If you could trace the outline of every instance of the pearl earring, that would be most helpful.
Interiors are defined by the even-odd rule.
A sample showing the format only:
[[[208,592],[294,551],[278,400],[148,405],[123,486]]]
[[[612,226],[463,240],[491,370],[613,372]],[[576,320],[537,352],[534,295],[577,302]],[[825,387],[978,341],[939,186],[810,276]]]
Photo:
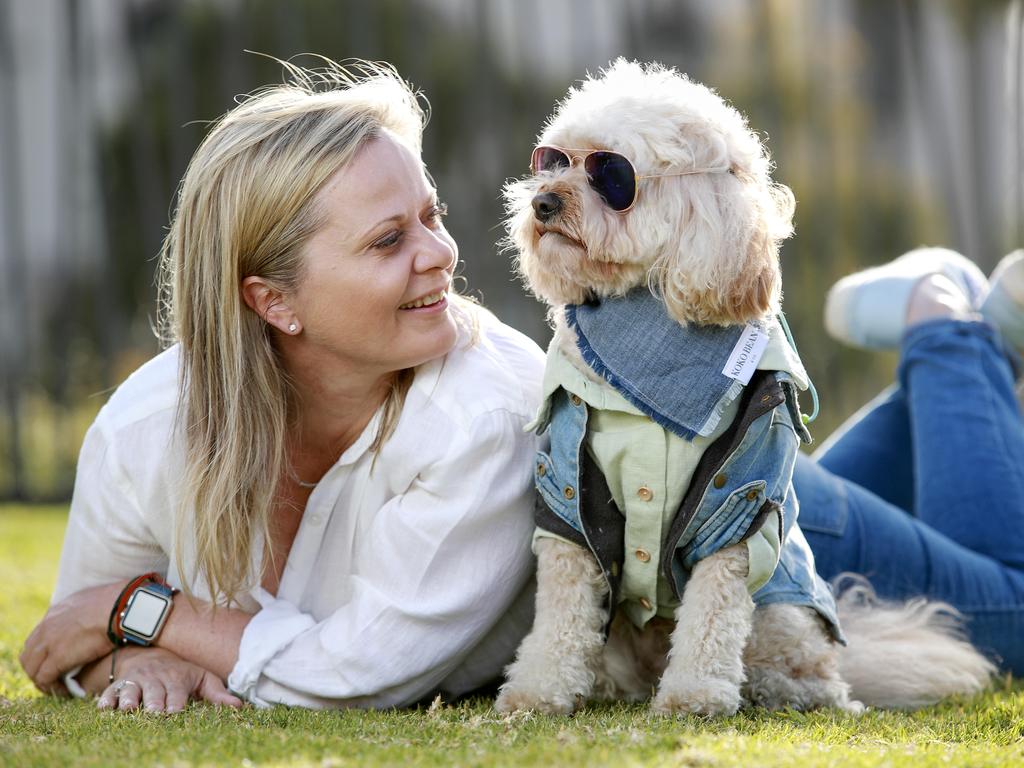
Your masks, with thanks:
[[[297,324],[293,322],[288,327],[289,332],[294,333],[297,331]]]

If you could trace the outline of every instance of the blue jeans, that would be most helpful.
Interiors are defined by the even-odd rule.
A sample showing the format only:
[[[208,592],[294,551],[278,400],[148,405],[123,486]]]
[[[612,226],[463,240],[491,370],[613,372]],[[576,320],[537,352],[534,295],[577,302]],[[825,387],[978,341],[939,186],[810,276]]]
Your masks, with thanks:
[[[1019,676],[1024,675],[1024,421],[1014,393],[1014,372],[998,332],[983,322],[937,320],[914,326],[904,335],[896,384],[859,412],[812,458],[801,455],[795,467],[794,486],[800,505],[800,524],[814,552],[818,572],[827,580],[847,570],[865,575],[881,597],[899,599],[923,595],[950,603],[968,617],[967,629],[974,644]]]

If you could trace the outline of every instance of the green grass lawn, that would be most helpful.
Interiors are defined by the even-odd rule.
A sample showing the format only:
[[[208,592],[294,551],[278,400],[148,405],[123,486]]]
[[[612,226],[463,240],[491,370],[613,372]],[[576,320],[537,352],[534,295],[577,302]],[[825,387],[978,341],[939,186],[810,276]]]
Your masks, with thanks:
[[[485,700],[427,710],[392,712],[313,712],[287,709],[234,711],[195,706],[177,716],[100,713],[89,703],[61,701],[39,697],[21,671],[16,659],[24,637],[45,609],[54,580],[66,509],[0,507],[0,716],[0,766],[283,765],[312,766],[444,765],[789,766],[1024,766],[1024,686],[1004,684],[992,693],[914,713],[869,712],[859,718],[828,711],[808,714],[752,712],[710,722],[696,718],[673,720],[650,716],[643,706],[594,706],[569,719],[497,715]]]

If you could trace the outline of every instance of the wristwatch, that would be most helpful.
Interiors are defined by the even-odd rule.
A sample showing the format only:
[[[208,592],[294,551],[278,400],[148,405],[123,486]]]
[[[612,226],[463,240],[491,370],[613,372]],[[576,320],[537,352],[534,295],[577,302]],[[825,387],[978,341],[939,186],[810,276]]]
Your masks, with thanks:
[[[142,646],[150,646],[155,641],[163,627],[173,607],[173,597],[179,591],[172,587],[156,573],[149,573],[135,579],[125,588],[114,607],[108,629],[108,634],[115,645],[125,645],[130,643]]]

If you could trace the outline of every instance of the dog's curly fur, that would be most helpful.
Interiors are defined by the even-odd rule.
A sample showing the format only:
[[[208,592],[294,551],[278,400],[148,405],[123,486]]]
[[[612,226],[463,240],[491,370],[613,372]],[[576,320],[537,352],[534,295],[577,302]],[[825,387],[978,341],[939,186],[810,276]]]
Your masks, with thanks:
[[[593,381],[602,382],[581,359],[561,310],[568,304],[621,295],[646,283],[679,323],[741,324],[777,313],[781,302],[778,244],[792,233],[793,197],[789,189],[772,181],[770,157],[741,114],[708,88],[671,69],[620,60],[568,93],[544,128],[538,143],[574,149],[611,149],[631,159],[640,175],[698,172],[640,180],[635,207],[623,214],[609,209],[589,185],[581,163],[506,184],[508,244],[517,254],[519,272],[535,295],[549,306],[557,344]],[[510,667],[496,705],[502,711],[528,709],[568,714],[591,697],[641,700],[658,687],[651,706],[660,713],[734,713],[744,700],[767,708],[832,706],[856,712],[867,704],[892,707],[918,706],[952,693],[977,691],[987,683],[994,667],[958,635],[952,608],[933,602],[884,607],[867,598],[870,588],[861,584],[838,601],[849,649],[834,644],[814,610],[790,605],[755,607],[746,589],[747,551],[743,544],[723,550],[696,564],[672,623],[655,618],[639,631],[619,614],[604,641],[606,586],[591,553],[561,540],[542,538],[537,542],[538,584],[536,622]],[[561,206],[556,215],[536,216],[534,199],[549,192],[557,196]],[[898,671],[912,668],[913,681]]]

